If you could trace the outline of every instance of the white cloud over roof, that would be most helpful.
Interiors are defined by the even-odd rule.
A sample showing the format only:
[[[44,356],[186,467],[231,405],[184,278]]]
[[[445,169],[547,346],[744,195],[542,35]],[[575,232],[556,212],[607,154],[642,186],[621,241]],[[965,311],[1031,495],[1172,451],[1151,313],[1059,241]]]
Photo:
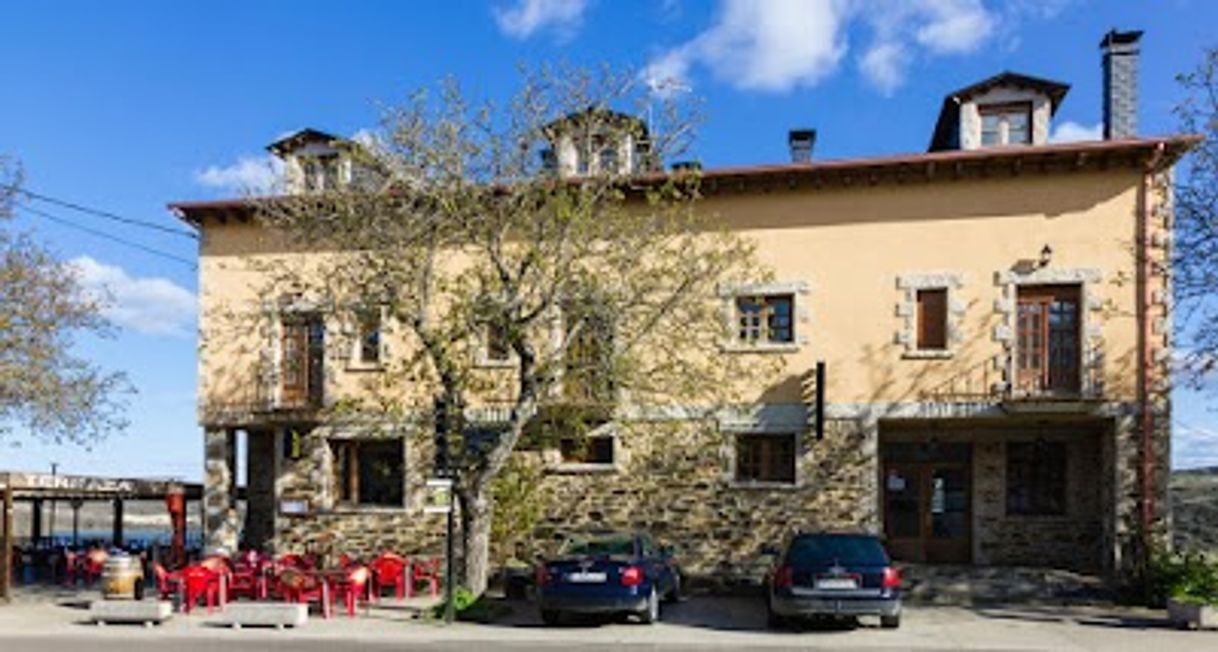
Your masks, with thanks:
[[[100,262],[89,256],[80,256],[66,263],[74,270],[85,291],[99,300],[104,306],[102,312],[105,317],[120,327],[144,334],[189,337],[195,333],[198,305],[197,298],[194,293],[166,278],[160,277],[134,277],[121,267]]]

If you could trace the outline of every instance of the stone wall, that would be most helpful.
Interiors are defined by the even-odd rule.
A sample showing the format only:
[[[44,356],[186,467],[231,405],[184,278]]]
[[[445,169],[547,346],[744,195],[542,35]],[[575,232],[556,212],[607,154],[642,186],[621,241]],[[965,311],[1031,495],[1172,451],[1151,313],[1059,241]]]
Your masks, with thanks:
[[[796,486],[740,486],[731,476],[734,434],[721,431],[713,422],[634,424],[621,438],[619,448],[628,462],[616,473],[548,474],[539,487],[546,507],[536,533],[537,553],[553,552],[567,532],[600,528],[640,528],[652,532],[659,540],[676,546],[685,571],[691,576],[723,582],[758,581],[768,560],[760,554],[764,545],[780,545],[787,534],[802,530],[877,530],[876,487],[878,472],[876,465],[874,431],[855,421],[830,421],[822,442],[809,433],[799,434],[799,456]]]
[[[535,490],[541,509],[531,542],[522,553],[526,556],[552,553],[569,532],[607,528],[640,528],[675,546],[689,575],[726,583],[758,580],[768,561],[760,552],[798,530],[880,530],[878,430],[875,420],[831,419],[821,442],[809,431],[798,434],[799,461],[796,484],[753,486],[738,483],[733,476],[735,435],[713,421],[636,422],[617,429],[616,466],[595,468],[557,464],[554,451],[519,451],[517,457],[545,467]],[[992,420],[959,425],[938,436],[973,440],[974,559],[977,564],[1053,566],[1088,572],[1114,570],[1124,574],[1135,559],[1139,497],[1137,421],[1132,415],[1061,423],[1042,430],[1037,421]],[[329,437],[352,436],[339,430],[304,431],[297,460],[291,458],[281,429],[265,440],[251,439],[251,455],[266,455],[267,440],[279,458],[272,549],[370,555],[389,548],[406,554],[438,554],[443,548],[444,517],[421,513],[424,482],[431,474],[431,439],[424,432],[405,437],[406,506],[402,508],[343,507],[334,504]],[[1042,436],[1068,441],[1068,514],[1054,517],[1007,516],[1005,501],[1005,442]],[[279,508],[292,501],[308,507],[305,515],[284,514]],[[1163,464],[1167,459],[1166,430],[1156,439]],[[209,440],[219,456],[219,437]],[[1160,509],[1161,524],[1166,524],[1166,510]]]
[[[292,459],[291,451],[281,451],[279,476],[276,483],[280,504],[294,502],[306,509],[306,514],[278,514],[272,548],[277,551],[310,551],[332,555],[347,553],[367,557],[388,550],[409,555],[442,553],[445,522],[444,516],[422,513],[422,499],[426,479],[432,476],[432,454],[430,437],[419,434],[404,437],[405,506],[401,508],[336,505],[329,440],[333,438],[349,437],[358,432],[360,436],[383,437],[401,437],[400,432],[362,429],[338,430],[317,428],[312,430],[300,429],[300,447],[298,459]]]
[[[788,533],[811,529],[877,531],[875,431],[854,420],[827,423],[825,440],[816,441],[811,433],[800,433],[797,485],[756,487],[738,485],[731,476],[734,434],[721,431],[714,422],[640,423],[620,430],[616,453],[620,462],[616,469],[571,469],[551,464],[536,488],[543,513],[526,555],[553,553],[568,532],[605,528],[643,528],[663,542],[675,545],[687,574],[721,582],[758,581],[768,560],[760,554],[764,545],[779,545]],[[420,501],[423,482],[430,473],[430,438],[419,434],[406,438],[407,508],[341,508],[332,505],[327,438],[318,430],[305,436],[299,460],[280,458],[279,501],[308,501],[310,515],[276,515],[275,551],[309,550],[336,555],[344,551],[367,556],[388,548],[406,554],[434,554],[442,551],[444,517],[422,514]],[[525,451],[516,455],[542,464],[551,455]]]
[[[981,436],[973,446],[974,492],[974,560],[976,564],[1047,566],[1086,572],[1100,572],[1105,565],[1107,555],[1102,546],[1106,508],[1102,503],[1105,481],[1102,464],[1101,435],[1093,432],[1081,432],[1063,439],[1067,442],[1066,514],[1051,516],[1009,515],[1006,511],[1006,444],[1017,439],[1013,436],[997,437]],[[1031,432],[1021,438],[1025,441],[1036,433]]]

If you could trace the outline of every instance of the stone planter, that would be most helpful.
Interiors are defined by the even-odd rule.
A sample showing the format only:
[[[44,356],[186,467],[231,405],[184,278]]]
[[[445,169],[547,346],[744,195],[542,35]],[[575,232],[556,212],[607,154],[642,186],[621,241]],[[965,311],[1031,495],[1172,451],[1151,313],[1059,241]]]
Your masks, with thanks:
[[[1170,598],[1167,604],[1168,618],[1175,624],[1183,628],[1192,629],[1201,629],[1218,628],[1218,605],[1210,604],[1203,605],[1199,604],[1180,602]]]

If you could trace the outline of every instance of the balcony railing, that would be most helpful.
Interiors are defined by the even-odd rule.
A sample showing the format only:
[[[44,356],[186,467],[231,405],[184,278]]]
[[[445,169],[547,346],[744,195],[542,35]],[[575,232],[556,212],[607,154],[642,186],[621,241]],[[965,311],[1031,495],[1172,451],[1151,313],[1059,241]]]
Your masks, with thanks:
[[[992,358],[982,363],[961,371],[939,384],[918,392],[919,400],[924,402],[947,403],[988,403],[1018,408],[1023,407],[1032,407],[1049,403],[1073,404],[1096,401],[1102,398],[1098,383],[1088,382],[1082,371],[1072,369],[1073,377],[1054,376],[1055,382],[1051,384],[1034,379],[1025,379],[1021,382],[1012,383],[1007,380],[1004,371],[997,366]]]

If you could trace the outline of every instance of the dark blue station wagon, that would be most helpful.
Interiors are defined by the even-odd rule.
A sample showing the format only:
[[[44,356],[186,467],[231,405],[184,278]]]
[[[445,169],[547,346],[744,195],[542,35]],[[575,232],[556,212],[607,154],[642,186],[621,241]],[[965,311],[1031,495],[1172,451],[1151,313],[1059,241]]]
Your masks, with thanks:
[[[877,536],[862,534],[814,533],[796,535],[788,542],[767,579],[767,611],[771,626],[780,626],[795,617],[836,617],[879,616],[882,628],[899,628],[901,611],[901,578]]]
[[[590,534],[571,536],[563,545],[554,559],[545,561],[536,567],[536,585],[541,617],[546,625],[558,624],[564,614],[634,614],[642,623],[654,623],[660,619],[660,600],[677,600],[681,590],[681,573],[670,548],[658,546],[649,534],[638,532],[598,532]]]

